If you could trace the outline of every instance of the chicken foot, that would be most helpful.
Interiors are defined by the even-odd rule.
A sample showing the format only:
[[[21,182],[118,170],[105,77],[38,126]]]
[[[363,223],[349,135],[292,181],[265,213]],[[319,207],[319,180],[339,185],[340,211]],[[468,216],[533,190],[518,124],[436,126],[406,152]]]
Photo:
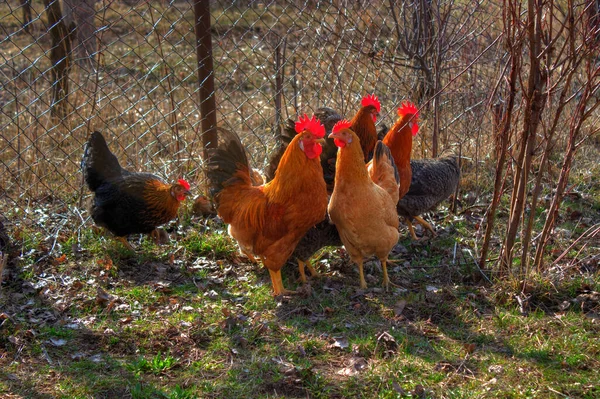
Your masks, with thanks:
[[[274,271],[270,269],[268,269],[271,277],[273,289],[273,296],[285,295],[289,295],[296,294],[296,291],[288,290],[284,288],[281,275],[281,270]]]
[[[311,274],[312,278],[317,278],[321,276],[321,274],[315,270],[313,266],[311,264],[310,259],[305,262],[299,259],[297,259],[298,263],[298,267],[302,283],[307,283],[307,280],[305,272],[305,267],[308,268],[308,269]]]
[[[387,266],[388,260],[386,259],[380,259],[383,271],[383,287],[386,292],[388,291],[390,286],[396,287],[400,287],[399,286],[391,282],[388,275],[387,270]],[[394,263],[390,262],[388,262],[392,264]]]
[[[432,226],[420,216],[415,216],[414,218],[416,222],[431,232],[434,237],[436,236],[436,233]],[[417,241],[418,239],[415,233],[414,228],[410,219],[406,217],[405,221],[408,227],[410,235],[414,241]]]
[[[128,249],[132,251],[134,251],[133,247],[131,245],[128,241],[126,237],[116,237],[115,239],[120,242]]]
[[[169,237],[167,233],[164,229],[160,228],[156,228],[150,233],[150,237],[154,240],[155,244],[159,246],[169,242]]]

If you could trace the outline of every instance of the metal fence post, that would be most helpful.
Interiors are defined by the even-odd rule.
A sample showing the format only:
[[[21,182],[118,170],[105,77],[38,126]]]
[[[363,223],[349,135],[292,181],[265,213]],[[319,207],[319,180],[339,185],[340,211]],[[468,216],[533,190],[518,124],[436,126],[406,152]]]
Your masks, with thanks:
[[[197,0],[194,5],[196,43],[197,60],[198,66],[199,87],[202,139],[204,150],[204,156],[206,159],[206,148],[215,148],[217,144],[216,123],[216,106],[214,84],[214,71],[213,66],[210,5],[210,0]]]

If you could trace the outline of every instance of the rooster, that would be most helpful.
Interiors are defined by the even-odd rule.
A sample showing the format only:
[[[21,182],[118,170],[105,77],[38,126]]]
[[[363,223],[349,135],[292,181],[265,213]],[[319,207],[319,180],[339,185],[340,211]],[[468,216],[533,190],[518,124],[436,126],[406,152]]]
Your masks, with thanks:
[[[127,171],[121,167],[115,155],[111,153],[104,138],[100,132],[93,132],[90,136],[85,148],[81,166],[88,188],[95,193],[91,210],[91,216],[96,224],[105,228],[114,234],[127,248],[132,249],[126,238],[127,235],[139,233],[144,234],[150,233],[158,241],[162,234],[157,227],[168,222],[176,217],[180,204],[190,193],[190,186],[188,182],[182,179],[170,185],[156,176],[148,173],[136,173]]]
[[[329,218],[324,218],[321,222],[309,229],[297,246],[290,258],[297,260],[301,282],[307,282],[304,270],[308,268],[314,278],[319,275],[310,262],[310,258],[322,248],[330,246],[339,246],[343,245],[336,227],[330,222]],[[375,125],[381,107],[377,96],[372,94],[364,96],[361,102],[361,106],[351,121],[351,129],[356,133],[360,140],[360,144],[364,154],[372,154],[377,138],[377,133]],[[335,166],[338,149],[333,139],[327,138],[323,146],[323,151],[320,156],[325,181],[330,195],[333,190],[335,179]],[[279,141],[279,147],[270,160],[266,175],[268,180],[272,178],[277,162],[294,135],[294,126],[289,124],[284,128]],[[316,110],[315,115],[325,127],[325,131],[328,136],[336,123],[342,120],[342,116],[333,109],[326,107],[322,107]]]
[[[372,166],[368,171],[364,161],[364,156],[358,136],[351,129],[351,124],[343,120],[335,125],[329,137],[334,139],[335,143],[339,148],[336,164],[335,186],[328,208],[330,217],[337,228],[341,239],[352,260],[358,264],[360,279],[360,286],[363,290],[367,287],[363,270],[364,257],[377,256],[383,266],[383,287],[387,290],[390,284],[387,269],[387,260],[389,253],[398,240],[398,216],[396,210],[400,179],[392,155],[384,143],[377,141]]]
[[[420,215],[431,210],[448,197],[455,191],[460,179],[460,170],[458,164],[457,157],[451,156],[434,159],[428,159],[410,160],[413,136],[419,132],[419,114],[415,105],[407,101],[399,107],[398,112],[399,117],[382,141],[389,147],[398,168],[400,179],[399,201],[397,209],[399,216],[403,217],[407,224],[410,233],[413,240],[417,239],[412,223],[412,218],[435,235],[433,227],[423,219]]]
[[[361,103],[361,107],[354,116],[351,121],[351,128],[359,137],[364,156],[365,163],[372,158],[373,152],[378,135],[375,124],[379,115],[381,106],[377,96],[370,94],[362,98]],[[328,192],[331,193],[334,187],[335,173],[335,167],[338,150],[333,140],[329,139],[325,143],[323,152],[321,156],[321,163],[323,168],[325,180],[328,186]],[[318,108],[315,114],[324,125],[328,136],[331,133],[333,126],[343,118],[333,109],[326,107]]]
[[[251,173],[245,149],[235,133],[219,128],[219,140],[217,148],[209,150],[207,174],[219,216],[229,225],[228,232],[237,242],[242,252],[250,258],[259,257],[269,271],[275,296],[295,293],[284,288],[281,275],[281,269],[306,231],[325,218],[328,196],[319,157],[322,151],[321,144],[326,131],[323,126],[315,117],[309,118],[305,115],[295,123],[296,134],[285,150],[280,159],[273,179],[264,185],[254,186],[251,180]]]

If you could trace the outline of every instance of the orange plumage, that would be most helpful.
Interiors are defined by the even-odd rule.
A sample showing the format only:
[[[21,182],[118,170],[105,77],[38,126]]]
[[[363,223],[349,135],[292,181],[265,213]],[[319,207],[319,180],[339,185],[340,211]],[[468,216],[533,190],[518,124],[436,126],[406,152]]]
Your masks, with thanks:
[[[219,147],[209,151],[207,174],[211,184],[211,191],[216,201],[218,214],[229,225],[228,232],[238,243],[242,252],[250,256],[258,256],[271,274],[274,295],[292,293],[283,287],[280,270],[306,231],[325,217],[327,205],[327,192],[319,159],[324,128],[313,120],[306,118],[296,125],[297,134],[288,145],[280,160],[273,180],[261,186],[253,186],[245,150],[236,134],[219,128]]]
[[[410,162],[411,157],[413,136],[417,134],[418,130],[418,119],[419,117],[417,108],[411,102],[404,102],[398,110],[399,117],[389,131],[382,140],[390,150],[394,158],[400,178],[399,198],[401,199],[408,191],[411,185],[412,173]]]
[[[369,172],[364,162],[364,156],[358,136],[343,124],[334,128],[331,135],[339,149],[336,165],[335,187],[328,208],[330,218],[335,224],[345,248],[359,268],[361,289],[366,287],[363,271],[363,259],[375,255],[380,259],[384,273],[383,286],[387,289],[390,284],[386,265],[388,254],[398,240],[398,216],[396,209],[399,179],[393,159],[388,148],[381,142],[377,142],[371,170]]]

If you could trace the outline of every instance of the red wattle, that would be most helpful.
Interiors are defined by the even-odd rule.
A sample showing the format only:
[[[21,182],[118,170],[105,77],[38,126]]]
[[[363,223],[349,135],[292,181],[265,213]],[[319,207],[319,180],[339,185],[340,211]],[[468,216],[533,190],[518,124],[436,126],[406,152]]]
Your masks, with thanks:
[[[336,138],[334,139],[334,143],[337,147],[341,148],[344,148],[346,146],[346,142],[342,140]]]

